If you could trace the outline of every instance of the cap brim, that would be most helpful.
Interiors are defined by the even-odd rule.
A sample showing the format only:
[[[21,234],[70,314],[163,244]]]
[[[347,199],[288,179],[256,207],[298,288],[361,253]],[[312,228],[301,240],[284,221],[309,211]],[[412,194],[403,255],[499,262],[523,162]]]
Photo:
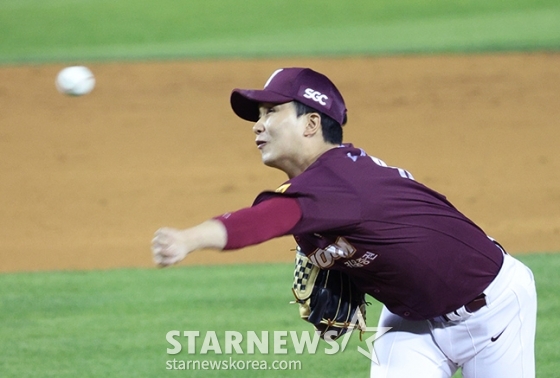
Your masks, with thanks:
[[[234,89],[231,94],[230,100],[231,106],[236,115],[245,120],[256,122],[259,118],[259,103],[267,103],[280,104],[292,101],[292,98],[269,91],[263,90],[254,90]]]

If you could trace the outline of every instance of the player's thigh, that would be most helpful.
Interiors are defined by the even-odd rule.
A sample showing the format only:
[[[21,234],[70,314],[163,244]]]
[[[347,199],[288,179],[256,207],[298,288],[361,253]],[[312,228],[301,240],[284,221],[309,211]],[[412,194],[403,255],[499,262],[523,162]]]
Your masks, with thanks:
[[[509,322],[503,324],[503,332],[493,335],[485,347],[473,358],[463,365],[463,377],[468,378],[493,378],[497,377],[520,378],[531,378],[535,376],[534,344],[536,327],[537,301],[535,286],[532,277],[523,281],[523,271],[515,276],[519,279],[511,290],[513,299],[506,310],[516,312]],[[503,318],[511,319],[505,313]]]
[[[376,340],[374,344],[374,352],[379,363],[371,362],[371,378],[390,378],[394,377],[405,378],[411,377],[420,378],[450,378],[456,370],[456,366],[448,360],[433,340],[429,321],[409,321],[391,313],[384,306],[379,321],[379,327],[393,327],[389,331]]]

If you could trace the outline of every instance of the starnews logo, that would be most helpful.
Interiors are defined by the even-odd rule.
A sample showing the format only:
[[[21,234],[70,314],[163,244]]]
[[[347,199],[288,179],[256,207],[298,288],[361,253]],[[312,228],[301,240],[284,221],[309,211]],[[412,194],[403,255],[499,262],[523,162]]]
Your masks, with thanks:
[[[247,331],[243,333],[236,331],[227,331],[220,333],[213,331],[185,331],[173,330],[166,333],[166,339],[170,346],[167,350],[167,354],[176,355],[182,352],[191,355],[199,355],[203,356],[214,355],[254,355],[258,353],[265,355],[287,355],[291,351],[298,355],[323,353],[331,355],[345,351],[350,340],[351,332],[346,333],[335,342],[332,338],[333,334],[324,334],[324,342],[321,342],[321,337],[318,333],[310,331],[259,331]],[[374,347],[374,342],[389,331],[392,327],[367,327],[365,333],[371,335],[363,340],[366,348],[357,345],[357,352],[369,359],[374,363],[379,364]]]

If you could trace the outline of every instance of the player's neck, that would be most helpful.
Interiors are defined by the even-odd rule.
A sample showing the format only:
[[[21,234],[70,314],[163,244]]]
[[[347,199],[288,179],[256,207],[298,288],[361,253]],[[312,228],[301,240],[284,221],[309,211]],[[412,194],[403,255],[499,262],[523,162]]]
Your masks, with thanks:
[[[338,145],[327,143],[323,143],[315,146],[308,146],[311,148],[306,149],[306,153],[301,155],[299,159],[288,164],[283,167],[279,168],[286,173],[289,179],[291,179],[297,176],[302,173],[310,166],[316,161],[326,152],[334,148],[338,148]]]

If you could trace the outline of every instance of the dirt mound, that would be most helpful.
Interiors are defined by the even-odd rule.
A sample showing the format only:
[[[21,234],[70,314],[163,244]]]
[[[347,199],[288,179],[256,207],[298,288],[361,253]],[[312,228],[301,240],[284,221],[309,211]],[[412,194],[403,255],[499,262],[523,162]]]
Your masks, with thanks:
[[[492,55],[231,61],[205,61],[90,64],[98,82],[93,94],[79,98],[64,97],[55,91],[54,78],[62,65],[0,67],[0,173],[0,271],[152,266],[149,246],[153,232],[162,225],[185,227],[227,211],[250,205],[260,190],[274,188],[285,180],[282,173],[263,166],[253,142],[252,125],[236,118],[229,107],[229,93],[233,87],[261,87],[271,72],[281,66],[310,66],[331,76],[346,97],[350,120],[345,129],[345,139],[392,165],[406,168],[420,181],[443,193],[462,211],[513,252],[560,251],[560,156],[556,150],[560,135],[560,54],[508,54]],[[292,261],[292,239],[283,238],[235,253],[197,252],[185,263]]]

